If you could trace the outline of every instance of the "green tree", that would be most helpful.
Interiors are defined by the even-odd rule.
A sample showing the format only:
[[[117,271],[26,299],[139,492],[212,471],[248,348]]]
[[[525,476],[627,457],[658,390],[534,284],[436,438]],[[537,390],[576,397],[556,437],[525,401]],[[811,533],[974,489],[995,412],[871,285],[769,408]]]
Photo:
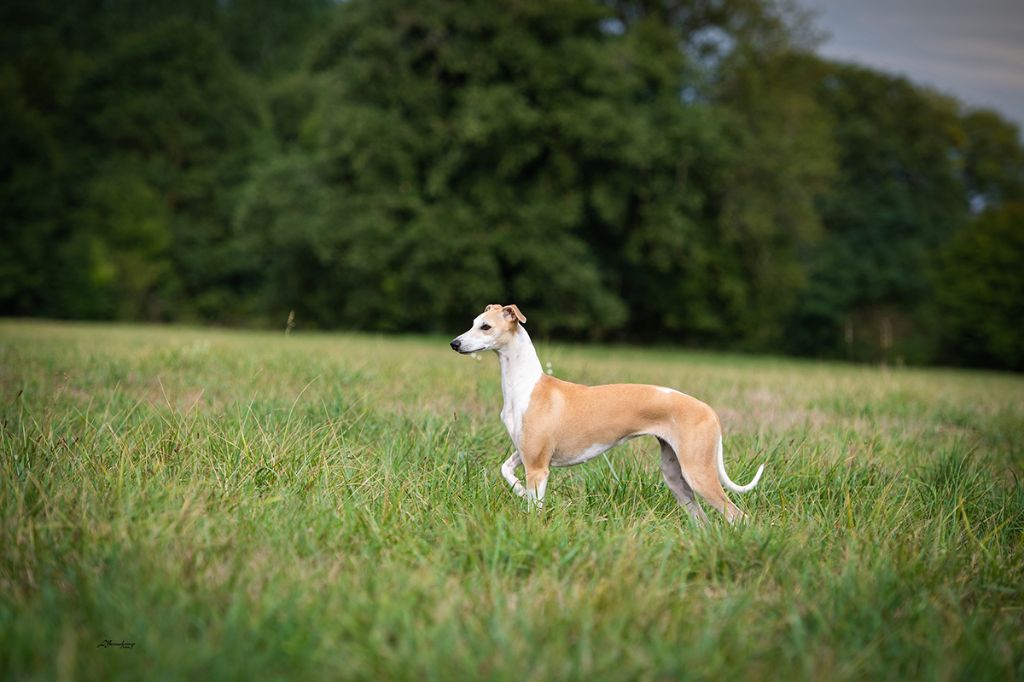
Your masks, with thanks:
[[[346,304],[330,306],[351,324],[446,326],[456,323],[485,295],[517,300],[548,325],[546,331],[606,333],[629,321],[633,331],[687,341],[733,338],[756,327],[763,318],[744,315],[751,291],[777,279],[767,267],[751,281],[742,250],[770,249],[774,239],[795,245],[785,234],[804,231],[804,224],[786,225],[803,207],[771,216],[771,229],[749,229],[747,239],[721,240],[721,206],[741,203],[719,189],[737,174],[735,164],[746,152],[776,136],[770,127],[738,151],[730,146],[728,124],[744,122],[731,108],[749,100],[713,103],[704,66],[684,42],[718,22],[734,41],[750,40],[759,21],[784,40],[782,24],[752,10],[758,3],[734,3],[751,21],[737,22],[695,2],[705,19],[699,27],[659,2],[634,7],[578,1],[507,3],[496,10],[490,3],[398,2],[348,2],[314,53],[312,63],[319,94],[314,112],[300,127],[298,146],[310,156],[318,181],[331,188],[334,216],[322,221],[309,210],[309,223],[329,225],[338,248],[335,262],[347,264]],[[813,194],[822,163],[815,160],[778,179],[767,167],[751,174],[751,188],[765,175],[800,198]],[[410,320],[405,309],[410,299],[439,298],[431,317]],[[772,142],[794,157],[807,147]],[[454,282],[459,293],[439,293]],[[799,112],[797,126],[813,117]],[[342,253],[362,254],[350,263]]]
[[[342,309],[352,325],[374,320],[385,329],[400,325],[415,328],[451,327],[484,299],[515,298],[539,313],[561,301],[560,320],[551,326],[577,331],[602,315],[610,327],[623,319],[623,303],[609,289],[582,236],[579,161],[566,153],[558,134],[571,116],[586,118],[577,77],[592,79],[601,10],[589,2],[526,3],[497,10],[488,4],[354,2],[340,8],[338,21],[314,57],[314,68],[324,86],[316,109],[306,127],[307,145],[322,153],[323,177],[337,192],[336,242],[346,244],[347,285]],[[414,300],[431,309],[429,315],[409,317],[408,304]],[[581,106],[554,108],[558,99]]]
[[[819,246],[808,253],[806,261],[811,280],[789,317],[787,340],[789,348],[798,352],[876,359],[911,352],[915,331],[921,332],[919,313],[932,295],[928,273],[938,248],[969,219],[967,190],[962,178],[963,134],[957,102],[896,77],[855,66],[834,64],[821,75],[818,88],[820,99],[830,114],[839,171],[831,190],[818,201],[825,234]]]
[[[1024,200],[1024,152],[1017,128],[991,111],[963,111],[956,101],[890,75],[815,58],[813,26],[795,4],[765,0],[428,0],[301,0],[285,8],[267,0],[184,0],[180,2],[11,0],[0,9],[0,313],[278,324],[293,309],[306,325],[402,330],[451,330],[482,302],[515,300],[529,310],[533,330],[560,335],[642,339],[876,359],[893,358],[958,360],[970,324],[958,323],[941,332],[943,318],[968,319],[974,274],[945,278],[968,233],[985,242],[1004,206]],[[961,358],[972,363],[1013,363],[1005,315],[994,316],[979,347]]]
[[[209,4],[216,6],[218,14],[215,21],[209,22],[225,40],[226,45],[241,67],[263,78],[272,80],[280,74],[286,74],[300,68],[307,57],[309,41],[314,40],[323,23],[329,20],[333,2],[329,0],[291,0],[285,3],[274,0],[228,0]]]
[[[59,259],[68,262],[79,261],[84,267],[85,281],[62,289],[61,298],[63,308],[94,317],[159,320],[169,318],[172,312],[168,307],[176,283],[169,258],[171,242],[169,207],[152,186],[136,175],[112,172],[98,176],[89,182],[81,198],[82,205],[74,217],[75,231],[67,243],[58,248]]]
[[[0,175],[0,215],[4,249],[0,250],[0,312],[54,316],[162,319],[182,314],[193,300],[204,296],[215,276],[197,282],[184,263],[216,258],[211,249],[194,250],[195,243],[209,245],[229,222],[233,187],[245,176],[254,141],[252,118],[260,118],[260,101],[225,51],[215,30],[221,11],[213,0],[187,0],[181,3],[117,2],[14,2],[0,7],[0,52],[5,64],[0,74],[0,138],[5,164]]]
[[[0,245],[0,314],[59,316],[64,314],[52,296],[54,277],[66,270],[54,259],[53,249],[66,235],[62,228],[63,209],[69,204],[69,188],[66,177],[69,166],[65,139],[68,123],[68,99],[83,65],[75,53],[63,40],[57,8],[47,3],[13,2],[0,3]]]
[[[763,54],[737,54],[724,71],[717,95],[728,107],[728,168],[716,199],[720,207],[717,222],[720,243],[728,246],[745,289],[740,310],[742,334],[758,347],[778,346],[784,317],[807,282],[800,255],[815,247],[823,232],[817,204],[828,196],[835,173],[835,147],[824,111],[816,100],[814,84],[828,67],[816,58],[800,53]]]
[[[149,258],[153,273],[166,273],[166,258],[177,281],[164,283],[158,288],[175,300],[133,304],[127,309],[163,311],[172,306],[177,314],[212,319],[231,319],[239,298],[246,294],[234,287],[234,265],[224,255],[230,247],[230,226],[238,188],[246,180],[251,162],[269,152],[269,122],[254,86],[236,66],[213,31],[200,23],[174,18],[142,31],[126,35],[83,79],[75,95],[75,109],[83,113],[76,144],[85,212],[75,230],[104,245],[93,250],[100,254],[124,250],[126,234],[134,231],[138,248],[132,259],[110,258],[104,268],[125,266],[109,279],[137,278],[142,265],[131,265],[134,275],[126,270],[130,261]],[[129,209],[105,198],[113,186],[123,188]],[[129,219],[134,226],[121,225]]]
[[[54,206],[59,206],[64,196],[63,187],[55,180],[61,172],[64,160],[54,121],[31,97],[19,71],[9,65],[0,66],[0,192],[0,291],[0,312],[27,315],[52,315],[60,313],[50,306],[47,293],[48,283],[54,273],[50,250],[58,231],[58,216]]]
[[[971,364],[1024,370],[1024,221],[1024,204],[1012,203],[982,212],[970,226],[957,233],[944,249],[938,262],[936,287],[942,360],[958,364]]]
[[[1019,128],[995,112],[983,109],[970,111],[963,116],[962,123],[966,140],[963,163],[965,183],[972,202],[977,206],[997,206],[1005,202],[1024,201],[1024,147],[1021,143]]]

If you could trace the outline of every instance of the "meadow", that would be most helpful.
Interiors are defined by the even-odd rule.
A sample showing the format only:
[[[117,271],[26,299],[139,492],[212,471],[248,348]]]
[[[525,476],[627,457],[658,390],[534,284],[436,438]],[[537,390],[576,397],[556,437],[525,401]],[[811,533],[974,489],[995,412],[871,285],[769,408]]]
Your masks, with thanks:
[[[1024,376],[940,369],[884,368],[676,350],[537,343],[541,357],[558,377],[588,383],[647,382],[676,387],[715,406],[725,427],[725,464],[734,481],[744,482],[767,460],[763,481],[751,494],[730,496],[752,519],[734,528],[714,513],[706,526],[695,527],[661,481],[656,442],[640,439],[579,467],[553,470],[543,511],[528,511],[498,473],[510,445],[498,416],[502,400],[496,358],[456,356],[445,338],[237,331],[6,320],[0,331],[0,674],[16,680],[211,679],[347,680],[996,679],[1024,679]]]

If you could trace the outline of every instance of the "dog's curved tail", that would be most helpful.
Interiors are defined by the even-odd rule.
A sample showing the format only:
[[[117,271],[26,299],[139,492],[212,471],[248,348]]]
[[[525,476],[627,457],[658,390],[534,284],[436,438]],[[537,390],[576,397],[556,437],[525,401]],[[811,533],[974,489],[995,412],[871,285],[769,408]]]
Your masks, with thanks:
[[[757,485],[762,475],[764,468],[764,463],[760,466],[752,480],[747,484],[742,486],[738,485],[731,480],[727,474],[724,466],[723,451],[723,447],[721,435],[719,435],[716,454],[718,474],[719,479],[723,486],[732,492],[742,494],[750,491]]]

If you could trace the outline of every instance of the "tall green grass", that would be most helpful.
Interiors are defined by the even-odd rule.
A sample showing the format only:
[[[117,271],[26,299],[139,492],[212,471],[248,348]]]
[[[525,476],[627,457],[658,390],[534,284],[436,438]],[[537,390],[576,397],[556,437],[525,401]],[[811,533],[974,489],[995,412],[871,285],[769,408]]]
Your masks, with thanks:
[[[592,383],[630,380],[673,386],[704,399],[719,411],[726,433],[726,465],[733,479],[746,482],[763,459],[769,464],[756,491],[732,498],[753,517],[749,524],[730,528],[716,513],[707,527],[694,527],[660,480],[656,443],[638,441],[580,467],[553,470],[544,511],[528,512],[497,471],[510,446],[498,416],[501,401],[497,362],[455,356],[441,339],[239,332],[8,321],[0,326],[0,668],[8,679],[711,679],[1021,679],[1024,665],[1024,378],[945,370],[884,369],[722,355],[537,344],[558,377]],[[105,640],[135,642],[131,649],[98,647]]]

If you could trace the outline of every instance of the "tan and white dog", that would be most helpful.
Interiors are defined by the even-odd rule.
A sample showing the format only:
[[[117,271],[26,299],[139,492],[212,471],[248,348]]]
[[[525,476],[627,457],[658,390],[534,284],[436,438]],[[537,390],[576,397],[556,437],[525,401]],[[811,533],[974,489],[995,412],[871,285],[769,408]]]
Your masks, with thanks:
[[[517,494],[540,506],[544,497],[550,466],[567,466],[584,462],[627,440],[644,435],[656,436],[661,446],[661,469],[666,482],[678,501],[697,522],[707,519],[694,497],[694,491],[733,522],[744,514],[726,497],[722,484],[735,493],[746,493],[758,483],[764,468],[763,463],[750,483],[742,487],[732,482],[724,470],[721,430],[717,415],[707,404],[673,389],[650,385],[622,384],[587,386],[563,381],[545,374],[524,324],[527,320],[516,305],[490,305],[474,319],[472,328],[450,342],[452,349],[464,355],[493,349],[499,356],[504,404],[500,415],[515,446],[515,453],[502,464],[501,473]],[[525,465],[526,488],[515,475],[519,464]]]

